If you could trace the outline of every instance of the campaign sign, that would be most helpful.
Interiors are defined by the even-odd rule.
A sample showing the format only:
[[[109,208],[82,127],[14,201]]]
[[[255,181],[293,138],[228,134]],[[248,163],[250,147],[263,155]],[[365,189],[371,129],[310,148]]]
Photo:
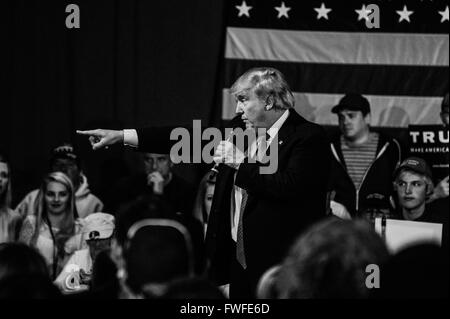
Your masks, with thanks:
[[[410,156],[415,156],[420,157],[427,161],[431,168],[433,173],[433,177],[435,181],[439,181],[449,175],[449,130],[443,126],[439,125],[409,125],[409,148]]]

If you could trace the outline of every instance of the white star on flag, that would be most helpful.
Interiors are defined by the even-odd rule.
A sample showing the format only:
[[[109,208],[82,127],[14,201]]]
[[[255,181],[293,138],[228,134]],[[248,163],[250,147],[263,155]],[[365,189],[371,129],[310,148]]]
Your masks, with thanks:
[[[369,20],[368,13],[369,15],[372,11],[367,9],[365,5],[364,4],[360,10],[355,10],[355,11],[358,15],[358,21],[363,20],[361,19]]]
[[[291,9],[290,7],[286,7],[284,2],[282,2],[280,7],[275,7],[275,11],[276,10],[278,11],[278,15],[277,18],[279,19],[284,16],[284,17],[289,18],[288,13],[289,9],[290,11]]]
[[[235,6],[237,10],[238,9],[239,10],[238,17],[245,16],[250,17],[250,13],[249,12],[252,8],[252,6],[247,6],[246,2],[244,0],[240,6]]]
[[[332,9],[326,8],[324,3],[322,3],[320,8],[314,8],[314,10],[318,13],[317,18],[318,20],[322,18],[328,20],[328,13],[333,10]]]
[[[441,22],[442,23],[446,21],[449,21],[449,8],[448,5],[444,11],[439,11],[439,13],[442,17]]]
[[[399,14],[400,18],[399,17],[399,22],[402,22],[404,20],[408,21],[410,24],[410,15],[414,13],[413,11],[408,11],[407,7],[405,4],[404,7],[402,11],[396,10],[397,14]]]

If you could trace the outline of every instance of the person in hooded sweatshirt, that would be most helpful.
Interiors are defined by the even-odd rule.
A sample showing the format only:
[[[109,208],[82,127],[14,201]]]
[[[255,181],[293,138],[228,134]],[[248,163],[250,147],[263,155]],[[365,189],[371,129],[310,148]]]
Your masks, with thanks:
[[[93,194],[90,191],[87,178],[82,172],[80,159],[73,146],[69,143],[64,143],[53,150],[50,162],[50,171],[52,172],[59,171],[65,173],[71,180],[75,189],[75,203],[78,214],[80,218],[84,218],[89,215],[95,212],[99,212],[103,210],[104,206],[101,200]],[[36,200],[39,190],[35,189],[26,195],[22,201],[17,206],[15,210],[18,213],[24,218],[28,215],[34,214],[34,208],[36,204]]]

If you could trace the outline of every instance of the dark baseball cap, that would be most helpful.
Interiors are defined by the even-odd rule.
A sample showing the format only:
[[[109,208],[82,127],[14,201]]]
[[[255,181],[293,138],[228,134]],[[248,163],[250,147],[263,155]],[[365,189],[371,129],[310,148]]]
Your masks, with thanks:
[[[343,109],[355,111],[360,111],[365,115],[369,113],[370,113],[370,105],[368,100],[360,94],[352,93],[348,93],[350,94],[347,94],[340,100],[338,105],[334,106],[331,111],[333,112],[331,113],[337,113]]]
[[[431,180],[432,176],[432,172],[429,166],[424,159],[417,157],[410,157],[406,159],[397,167],[397,168],[394,173],[394,177],[396,178],[401,171],[406,170],[410,170],[420,174],[429,177]]]
[[[65,143],[60,145],[53,149],[50,161],[51,163],[55,163],[56,160],[61,159],[68,159],[74,161],[79,167],[80,165],[80,159],[73,145],[69,143]]]

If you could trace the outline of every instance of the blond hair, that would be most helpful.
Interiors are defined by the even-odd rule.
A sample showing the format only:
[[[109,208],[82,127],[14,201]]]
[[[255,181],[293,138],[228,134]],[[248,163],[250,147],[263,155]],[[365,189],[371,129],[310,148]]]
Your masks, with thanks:
[[[273,68],[263,67],[261,68],[253,68],[244,73],[231,87],[231,93],[235,96],[243,92],[252,90],[261,101],[267,102],[268,99],[272,99],[274,108],[281,110],[289,109],[294,107],[295,103],[294,97],[283,75],[279,70]]]
[[[66,210],[64,220],[60,227],[59,233],[65,234],[68,236],[73,235],[75,230],[75,220],[78,216],[75,204],[75,193],[73,185],[69,177],[65,174],[61,172],[54,172],[47,175],[44,179],[35,202],[35,212],[36,216],[35,221],[34,233],[31,240],[31,244],[35,246],[42,223],[46,223],[51,231],[51,226],[45,201],[45,194],[48,184],[52,182],[59,183],[66,187],[66,188],[69,193],[69,206]]]

